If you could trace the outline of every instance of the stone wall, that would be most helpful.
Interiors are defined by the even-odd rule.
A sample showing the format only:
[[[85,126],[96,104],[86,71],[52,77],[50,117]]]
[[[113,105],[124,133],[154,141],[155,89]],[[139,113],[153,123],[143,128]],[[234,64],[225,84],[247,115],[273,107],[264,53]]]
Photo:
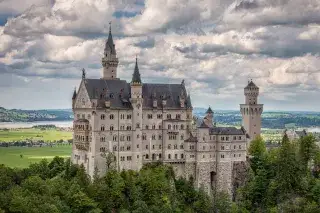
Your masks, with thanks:
[[[247,182],[248,178],[249,169],[250,165],[247,161],[242,161],[240,162],[233,162],[232,179],[232,199],[234,200],[236,196],[237,189],[242,186]]]
[[[217,177],[216,167],[216,163],[214,162],[200,162],[202,163],[197,163],[196,173],[196,177],[197,187],[202,187],[206,192],[210,193],[212,189],[212,187],[215,187],[215,181]],[[213,172],[213,180],[211,183],[211,172]]]

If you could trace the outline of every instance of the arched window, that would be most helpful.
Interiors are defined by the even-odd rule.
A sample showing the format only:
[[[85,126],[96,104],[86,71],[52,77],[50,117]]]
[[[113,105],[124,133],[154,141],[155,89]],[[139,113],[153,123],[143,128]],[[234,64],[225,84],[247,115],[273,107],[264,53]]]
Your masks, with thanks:
[[[168,159],[171,159],[171,154],[168,154]]]
[[[101,120],[105,120],[105,115],[103,113],[101,116]]]
[[[149,129],[149,126],[147,125],[144,127],[147,129]]]
[[[171,144],[168,144],[168,149],[171,149]]]
[[[152,140],[156,140],[156,136],[154,135],[152,135]]]
[[[110,127],[111,132],[112,131],[114,130],[114,126],[112,124]]]
[[[184,135],[181,135],[180,138],[182,140],[184,140]]]
[[[112,114],[111,113],[109,117],[112,121],[114,119],[114,115]]]
[[[184,129],[184,125],[182,123],[181,125],[181,129],[183,130]]]
[[[181,159],[185,158],[184,157],[184,154],[181,154]]]
[[[154,154],[152,154],[152,160],[155,160],[156,159],[156,155]]]
[[[171,125],[169,123],[168,127],[169,131],[171,129]]]
[[[103,124],[101,127],[101,131],[105,131],[105,126]]]
[[[155,129],[155,125],[153,123],[152,128],[153,129]]]
[[[145,157],[147,159],[149,159],[149,155],[147,153]]]

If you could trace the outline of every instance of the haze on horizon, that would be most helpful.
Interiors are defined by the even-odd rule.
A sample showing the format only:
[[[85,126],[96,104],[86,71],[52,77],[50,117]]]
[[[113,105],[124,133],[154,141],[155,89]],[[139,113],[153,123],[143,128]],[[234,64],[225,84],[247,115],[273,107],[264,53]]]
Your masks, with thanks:
[[[206,108],[210,105],[214,109],[237,110],[244,101],[243,90],[250,78],[260,87],[260,102],[265,105],[264,110],[320,111],[320,55],[320,0],[292,0],[288,1],[272,0],[170,0],[161,1],[157,0],[36,0],[0,0],[0,106],[7,108],[30,109],[60,109],[71,108],[71,98],[74,87],[79,85],[82,67],[86,69],[88,78],[100,78],[101,59],[110,21],[119,61],[118,73],[120,78],[130,81],[134,69],[135,56],[138,55],[139,66],[143,82],[180,83],[183,78],[191,95],[193,106]]]

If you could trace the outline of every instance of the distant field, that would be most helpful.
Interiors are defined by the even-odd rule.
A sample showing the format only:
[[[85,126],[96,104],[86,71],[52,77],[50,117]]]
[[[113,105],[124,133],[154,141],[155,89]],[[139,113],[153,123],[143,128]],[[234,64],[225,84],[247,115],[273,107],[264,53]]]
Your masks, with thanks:
[[[38,162],[45,158],[49,161],[53,159],[56,156],[64,157],[65,158],[70,157],[72,149],[72,145],[58,145],[60,146],[52,147],[12,147],[4,148],[6,147],[1,148],[0,146],[0,164],[5,164],[6,166],[13,167],[23,168],[28,167],[30,163],[33,163]],[[23,157],[21,158],[20,156],[22,153]]]
[[[33,128],[28,128],[24,129],[12,129],[7,131],[1,130],[0,131],[0,142],[15,141],[20,141],[28,139],[35,140],[51,141],[58,140],[65,140],[72,139],[72,132],[62,131],[55,129],[48,129],[44,130]]]

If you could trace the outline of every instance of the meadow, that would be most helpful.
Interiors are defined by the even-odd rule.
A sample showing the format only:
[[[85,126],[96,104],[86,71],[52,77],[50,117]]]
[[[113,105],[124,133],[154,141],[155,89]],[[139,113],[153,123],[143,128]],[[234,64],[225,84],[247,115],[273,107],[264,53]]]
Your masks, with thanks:
[[[31,163],[35,163],[41,161],[41,159],[48,159],[48,161],[50,161],[56,156],[58,156],[66,158],[70,157],[72,149],[72,145],[59,145],[57,146],[49,147],[51,146],[40,147],[0,147],[0,164],[3,164],[9,167],[25,168],[29,166]]]
[[[47,142],[48,141],[63,140],[67,140],[72,139],[72,132],[65,131],[54,128],[43,129],[37,128],[19,128],[21,129],[0,130],[0,142],[7,142],[18,141],[33,140],[37,141],[42,140]]]

